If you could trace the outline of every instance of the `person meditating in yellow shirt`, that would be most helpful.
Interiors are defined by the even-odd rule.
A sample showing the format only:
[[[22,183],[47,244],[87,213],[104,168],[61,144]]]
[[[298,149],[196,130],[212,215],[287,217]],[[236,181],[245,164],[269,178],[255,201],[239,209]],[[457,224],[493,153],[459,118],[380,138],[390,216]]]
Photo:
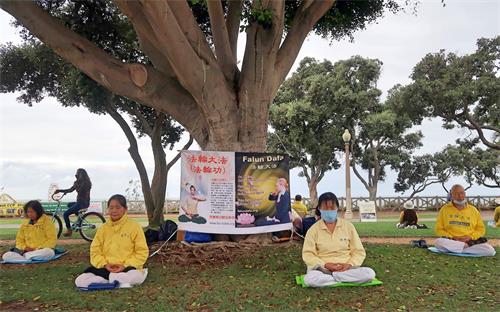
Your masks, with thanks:
[[[40,202],[35,200],[27,202],[24,206],[24,212],[27,219],[22,224],[16,236],[16,247],[7,252],[2,257],[4,261],[16,261],[29,260],[33,258],[42,259],[49,259],[55,256],[54,249],[56,245],[57,236],[54,224],[49,216],[45,214],[45,212]]]
[[[124,196],[118,194],[112,196],[107,203],[110,219],[98,229],[90,247],[90,259],[91,267],[87,268],[84,273],[78,276],[75,281],[76,286],[80,288],[85,288],[94,283],[112,283],[118,280],[120,288],[142,284],[146,277],[147,273],[142,269],[148,257],[149,251],[146,241],[145,236],[140,224],[128,218],[126,200]]]
[[[307,267],[307,273],[304,277],[304,282],[311,287],[320,287],[332,285],[341,282],[357,282],[361,283],[368,282],[374,279],[376,274],[373,269],[366,267],[361,267],[366,255],[365,251],[354,226],[349,222],[343,219],[337,217],[337,211],[339,204],[337,197],[330,191],[319,196],[318,208],[322,218],[316,222],[309,230],[306,235],[302,252],[302,257]]]
[[[436,235],[440,237],[435,242],[435,247],[443,252],[464,253],[486,256],[494,256],[496,253],[494,248],[486,242],[487,240],[483,237],[485,234],[485,227],[479,211],[473,206],[467,203],[465,190],[462,185],[456,184],[451,189],[451,195],[452,201],[444,205],[439,212],[435,228]]]

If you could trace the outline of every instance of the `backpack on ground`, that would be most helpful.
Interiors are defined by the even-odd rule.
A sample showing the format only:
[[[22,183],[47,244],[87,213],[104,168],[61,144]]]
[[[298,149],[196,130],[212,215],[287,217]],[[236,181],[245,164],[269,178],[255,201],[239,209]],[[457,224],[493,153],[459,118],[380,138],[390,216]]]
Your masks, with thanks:
[[[176,223],[170,220],[166,220],[160,227],[158,238],[159,241],[165,241],[167,240],[172,241],[176,240],[176,236],[173,234],[177,231],[177,227],[178,228]]]

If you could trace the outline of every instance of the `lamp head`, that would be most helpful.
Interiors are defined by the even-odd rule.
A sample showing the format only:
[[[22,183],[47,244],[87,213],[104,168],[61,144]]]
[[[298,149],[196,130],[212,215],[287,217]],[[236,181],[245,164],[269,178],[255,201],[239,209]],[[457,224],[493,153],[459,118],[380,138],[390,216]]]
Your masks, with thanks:
[[[342,136],[343,139],[346,144],[350,142],[351,138],[351,134],[349,133],[348,129],[345,129],[345,131]]]

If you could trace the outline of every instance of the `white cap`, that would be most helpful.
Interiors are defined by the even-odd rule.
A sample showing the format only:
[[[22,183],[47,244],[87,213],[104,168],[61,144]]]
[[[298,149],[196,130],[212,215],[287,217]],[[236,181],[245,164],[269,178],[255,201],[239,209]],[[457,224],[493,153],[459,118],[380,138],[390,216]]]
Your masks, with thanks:
[[[414,209],[414,206],[412,202],[410,201],[408,201],[404,203],[404,208],[407,209]]]

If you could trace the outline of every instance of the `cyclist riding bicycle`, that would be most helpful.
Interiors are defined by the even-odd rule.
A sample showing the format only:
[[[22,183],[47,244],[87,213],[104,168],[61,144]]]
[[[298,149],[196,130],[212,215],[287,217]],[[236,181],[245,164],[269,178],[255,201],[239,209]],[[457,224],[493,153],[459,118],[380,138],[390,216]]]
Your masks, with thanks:
[[[62,193],[70,193],[76,190],[77,192],[77,201],[68,204],[68,208],[63,214],[64,221],[66,226],[67,230],[63,235],[67,237],[71,236],[73,232],[71,228],[70,219],[71,214],[77,215],[78,211],[82,209],[88,208],[90,203],[90,192],[92,184],[88,175],[85,169],[79,168],[76,172],[75,176],[76,180],[71,188],[63,190],[56,190],[53,194]]]

